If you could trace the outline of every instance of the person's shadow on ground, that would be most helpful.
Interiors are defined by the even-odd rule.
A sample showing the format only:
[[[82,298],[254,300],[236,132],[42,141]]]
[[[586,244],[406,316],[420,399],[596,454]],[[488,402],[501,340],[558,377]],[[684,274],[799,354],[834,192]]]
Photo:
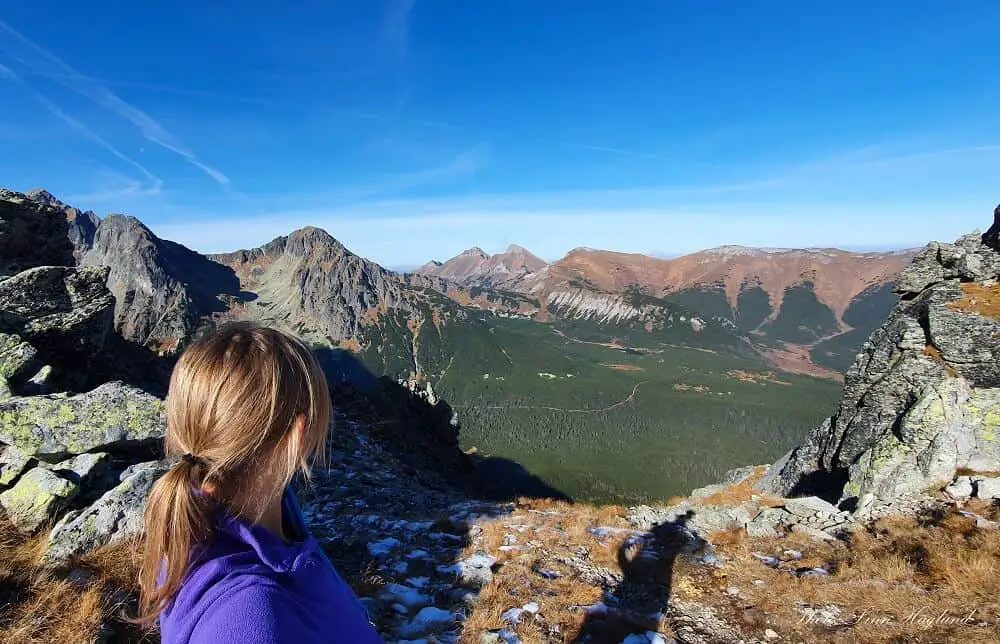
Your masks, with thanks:
[[[625,541],[618,552],[618,561],[622,574],[622,581],[615,589],[606,593],[604,602],[608,610],[593,610],[588,614],[576,643],[619,643],[630,634],[659,630],[662,619],[667,612],[672,589],[674,568],[677,557],[691,548],[693,535],[686,526],[694,514],[693,510],[670,521],[658,524],[642,537],[633,537]]]

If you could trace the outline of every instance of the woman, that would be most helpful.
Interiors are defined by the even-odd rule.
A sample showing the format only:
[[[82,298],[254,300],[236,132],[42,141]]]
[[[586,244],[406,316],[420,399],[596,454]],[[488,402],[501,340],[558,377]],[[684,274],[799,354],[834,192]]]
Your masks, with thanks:
[[[153,487],[145,514],[146,543],[140,576],[142,621],[150,623],[159,618],[163,644],[248,644],[381,643],[353,592],[337,574],[314,539],[309,536],[288,485],[298,471],[307,476],[313,455],[323,456],[330,421],[331,403],[325,379],[311,352],[298,338],[249,323],[234,323],[195,342],[181,357],[171,377],[167,405],[166,453],[178,461]]]

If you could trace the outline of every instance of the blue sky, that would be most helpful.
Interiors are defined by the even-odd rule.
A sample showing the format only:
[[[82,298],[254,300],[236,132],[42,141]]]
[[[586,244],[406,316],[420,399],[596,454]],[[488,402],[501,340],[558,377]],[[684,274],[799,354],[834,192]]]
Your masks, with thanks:
[[[206,252],[251,247],[303,225],[321,225],[357,252],[392,267],[448,257],[474,244],[494,252],[516,242],[551,260],[577,246],[672,254],[725,244],[773,246],[907,247],[985,227],[1000,196],[1000,39],[1000,3],[990,0],[793,2],[777,0],[476,1],[410,0],[137,3],[108,0],[98,9],[52,0],[36,0],[0,8],[0,185],[24,190],[41,185],[80,208],[133,213],[161,235]]]

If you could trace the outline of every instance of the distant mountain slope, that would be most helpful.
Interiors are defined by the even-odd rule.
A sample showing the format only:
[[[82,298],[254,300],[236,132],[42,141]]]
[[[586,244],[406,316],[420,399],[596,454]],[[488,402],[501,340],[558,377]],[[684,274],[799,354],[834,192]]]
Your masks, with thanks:
[[[915,252],[876,253],[855,253],[832,249],[798,250],[771,250],[736,247],[723,247],[668,260],[638,255],[586,249],[577,249],[549,267],[543,278],[531,286],[531,293],[541,294],[569,283],[582,282],[603,291],[617,293],[630,286],[635,286],[656,297],[697,289],[721,290],[731,310],[740,311],[740,294],[758,287],[767,293],[773,317],[780,310],[787,291],[809,282],[819,301],[833,311],[839,321],[855,297],[871,286],[888,282],[913,259]]]
[[[504,253],[489,255],[476,246],[445,262],[430,262],[415,272],[444,278],[464,285],[509,290],[524,290],[520,286],[547,266],[547,263],[524,248],[516,245],[510,245]]]
[[[858,253],[832,249],[762,249],[728,246],[671,259],[580,248],[553,263],[504,281],[505,287],[539,300],[539,320],[595,323],[607,338],[641,329],[662,337],[666,330],[673,340],[697,346],[733,345],[741,337],[776,366],[823,376],[845,371],[864,338],[873,330],[895,302],[890,286],[895,275],[912,260],[915,252]],[[474,248],[442,265],[430,265],[421,269],[469,285],[483,284],[497,260]],[[692,321],[696,335],[678,339],[675,331]]]

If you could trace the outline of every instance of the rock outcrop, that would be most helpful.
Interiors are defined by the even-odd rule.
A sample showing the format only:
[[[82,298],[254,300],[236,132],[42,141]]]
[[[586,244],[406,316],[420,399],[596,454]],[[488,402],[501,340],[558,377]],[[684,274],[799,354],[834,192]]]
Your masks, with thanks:
[[[1000,445],[996,436],[1000,423],[1000,326],[996,307],[1000,291],[1000,254],[975,234],[964,237],[954,244],[932,243],[901,273],[895,288],[902,298],[884,326],[873,334],[847,374],[842,401],[836,415],[811,432],[803,443],[775,464],[760,486],[764,491],[784,496],[815,492],[867,516],[882,507],[949,485],[958,470],[995,470],[1000,462]]]
[[[37,266],[73,266],[88,248],[98,224],[98,218],[91,212],[81,212],[62,203],[44,191],[36,191],[25,195],[0,188],[0,276],[6,276]]]
[[[121,482],[88,507],[68,513],[53,529],[49,537],[49,544],[44,556],[44,562],[50,566],[66,565],[75,556],[82,555],[104,545],[114,545],[139,535],[148,495],[154,483],[168,468],[167,462],[159,461],[144,464],[121,473]]]
[[[159,399],[143,391],[118,382],[104,384],[89,392],[76,395],[59,394],[46,396],[14,397],[0,403],[0,440],[36,458],[53,462],[71,455],[111,448],[127,449],[143,442],[162,437],[166,428],[165,407]]]
[[[108,274],[107,267],[75,268],[50,266],[29,269],[0,282],[0,332],[15,335],[31,343],[47,362],[79,360],[85,363],[102,350],[108,338],[115,302],[105,285]]]
[[[95,233],[92,245],[80,260],[83,266],[106,266],[110,269],[107,284],[115,300],[115,329],[127,340],[167,353],[175,351],[191,336],[203,317],[226,310],[229,302],[238,300],[239,283],[232,271],[178,244],[160,239],[135,218],[121,215],[110,215],[101,222]]]

